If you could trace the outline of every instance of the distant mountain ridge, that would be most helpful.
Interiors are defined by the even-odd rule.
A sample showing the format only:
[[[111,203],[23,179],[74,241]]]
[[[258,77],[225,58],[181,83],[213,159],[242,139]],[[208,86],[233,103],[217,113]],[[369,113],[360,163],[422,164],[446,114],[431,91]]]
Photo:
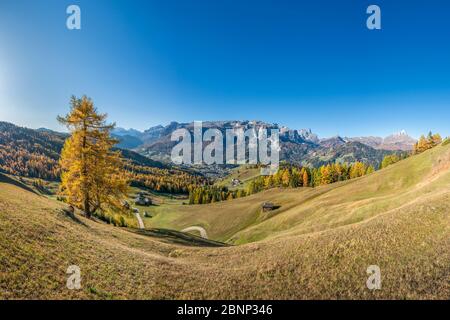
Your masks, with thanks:
[[[359,142],[375,149],[380,149],[394,151],[411,151],[417,140],[408,135],[406,131],[402,130],[386,137],[371,136],[349,137],[342,137],[338,136],[327,138],[321,138],[310,129],[291,129],[285,126],[281,126],[260,121],[243,121],[231,120],[229,121],[207,121],[203,123],[203,128],[217,128],[223,130],[230,128],[240,127],[247,129],[253,126],[267,128],[278,128],[280,131],[280,137],[282,141],[287,141],[299,143],[311,143],[324,145],[334,143]],[[151,127],[145,131],[141,131],[134,129],[115,128],[112,134],[119,139],[123,145],[117,146],[131,149],[149,146],[180,128],[187,128],[192,127],[192,123],[181,123],[174,121],[165,126],[159,125]],[[336,141],[338,137],[340,142]]]
[[[279,129],[281,150],[280,155],[281,160],[304,165],[315,166],[337,161],[346,162],[364,161],[375,166],[379,166],[384,156],[396,152],[410,150],[410,145],[414,140],[402,132],[401,138],[395,136],[383,138],[372,137],[347,138],[338,136],[322,139],[310,129],[293,129],[273,123],[268,123],[260,121],[244,121],[230,120],[228,121],[207,121],[202,123],[204,132],[210,128],[218,129],[225,135],[226,129],[241,128],[245,130],[252,128]],[[183,127],[193,133],[193,123],[179,123],[174,121],[166,126],[158,125],[137,134],[136,130],[132,129],[128,130],[122,129],[113,132],[121,141],[120,147],[131,146],[136,151],[157,161],[170,162],[171,149],[177,144],[171,138],[172,132]],[[138,146],[137,141],[129,142],[131,134],[142,143]]]
[[[364,137],[346,138],[347,140],[360,142],[376,149],[393,150],[409,151],[413,150],[414,144],[418,141],[413,138],[409,136],[405,130],[395,133],[384,138],[378,137],[368,136],[370,137]]]
[[[247,129],[252,128],[280,129],[280,160],[307,166],[316,166],[336,162],[350,162],[361,161],[378,167],[385,155],[396,153],[402,153],[414,140],[404,132],[384,138],[371,137],[347,138],[338,136],[322,139],[310,129],[293,129],[259,121],[232,121],[211,121],[203,122],[203,130],[210,128],[216,128],[224,133],[226,129],[237,128]],[[176,129],[185,128],[193,133],[193,123],[179,123],[175,121],[166,126],[154,126],[142,132],[134,129],[117,128],[111,133],[120,141],[117,147],[127,152],[126,157],[148,166],[159,167],[170,165],[170,152],[177,142],[171,141],[171,135]],[[0,123],[0,136],[3,130],[3,139],[9,141],[29,141],[30,145],[23,148],[32,151],[36,149],[35,157],[41,154],[50,156],[48,165],[49,169],[56,160],[67,134],[57,132],[43,128],[35,130],[19,127],[6,123]],[[21,134],[12,140],[11,134]],[[41,146],[45,146],[45,150],[40,150]],[[32,139],[38,139],[36,144]],[[17,151],[19,147],[14,144]]]

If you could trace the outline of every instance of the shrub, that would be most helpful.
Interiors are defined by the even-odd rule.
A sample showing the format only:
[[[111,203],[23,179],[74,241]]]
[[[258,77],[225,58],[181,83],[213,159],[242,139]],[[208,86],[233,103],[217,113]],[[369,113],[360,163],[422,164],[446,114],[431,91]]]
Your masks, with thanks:
[[[119,226],[122,227],[126,227],[127,225],[125,220],[123,216],[120,216],[119,223],[120,223]]]
[[[124,217],[125,216],[119,215],[117,215],[101,211],[97,211],[99,212],[94,212],[93,215],[97,218],[105,222],[105,223],[120,227],[127,227],[129,226],[127,222]]]

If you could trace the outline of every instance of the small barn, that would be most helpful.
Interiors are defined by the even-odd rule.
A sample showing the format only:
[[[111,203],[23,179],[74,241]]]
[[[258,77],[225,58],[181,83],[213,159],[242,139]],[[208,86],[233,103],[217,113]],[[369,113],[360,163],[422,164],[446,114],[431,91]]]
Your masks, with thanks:
[[[263,212],[275,210],[277,207],[271,202],[265,202],[262,204],[262,208]]]
[[[147,197],[142,193],[139,193],[135,200],[135,204],[137,205],[144,206],[150,206],[152,203],[151,199]]]
[[[146,211],[144,211],[144,214],[143,214],[145,218],[152,218],[153,216],[149,213]]]
[[[233,178],[231,181],[231,185],[232,187],[236,187],[240,185],[241,183],[242,182],[238,179]]]

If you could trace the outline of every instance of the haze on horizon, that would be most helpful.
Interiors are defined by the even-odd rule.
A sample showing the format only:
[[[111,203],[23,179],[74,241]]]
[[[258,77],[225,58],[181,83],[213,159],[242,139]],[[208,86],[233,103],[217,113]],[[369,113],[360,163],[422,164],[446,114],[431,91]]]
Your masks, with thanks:
[[[145,1],[76,1],[82,11],[82,29],[69,31],[65,26],[67,2],[54,0],[38,2],[19,0],[0,2],[0,120],[28,127],[62,130],[56,120],[56,115],[68,113],[70,95],[89,95],[101,112],[108,112],[109,120],[121,127],[143,130],[155,125],[198,120],[258,120],[287,126],[293,129],[310,128],[321,137],[340,136],[385,136],[404,129],[415,138],[430,130],[448,137],[450,113],[450,50],[448,17],[450,2],[438,0],[409,4],[377,1],[382,11],[382,31],[370,31],[365,27],[367,2],[339,1],[318,0],[313,3],[293,3],[289,1],[247,1],[243,3],[211,1]]]

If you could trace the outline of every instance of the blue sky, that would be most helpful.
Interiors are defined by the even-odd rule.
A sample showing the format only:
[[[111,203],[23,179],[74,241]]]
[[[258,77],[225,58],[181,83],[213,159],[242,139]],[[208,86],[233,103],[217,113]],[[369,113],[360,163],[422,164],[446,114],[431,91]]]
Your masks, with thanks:
[[[445,0],[375,1],[353,0],[328,1],[204,0],[167,1],[51,0],[0,0],[0,119],[33,128],[44,127],[61,130],[55,119],[56,115],[67,113],[70,96],[86,94],[94,99],[97,106],[121,127],[143,129],[172,121],[189,122],[195,120],[255,119],[282,124],[294,128],[311,128],[323,137],[339,134],[344,136],[385,135],[405,128],[413,137],[431,130],[450,136],[450,2]],[[366,28],[366,8],[371,4],[380,5],[382,14],[382,30],[371,31]],[[66,29],[66,7],[75,3],[81,7],[82,30]]]

